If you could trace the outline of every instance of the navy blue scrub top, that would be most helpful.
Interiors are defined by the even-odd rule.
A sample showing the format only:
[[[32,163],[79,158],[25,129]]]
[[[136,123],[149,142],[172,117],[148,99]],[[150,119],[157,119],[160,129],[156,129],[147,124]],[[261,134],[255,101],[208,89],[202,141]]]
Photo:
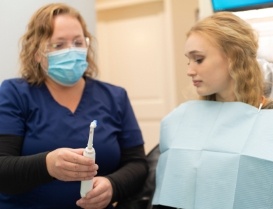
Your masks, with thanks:
[[[22,150],[22,156],[30,155],[48,151],[63,147],[76,148],[84,148],[87,146],[90,124],[93,120],[97,120],[97,126],[94,132],[94,140],[93,142],[96,153],[96,162],[99,166],[98,175],[103,176],[111,173],[118,169],[120,158],[120,149],[133,147],[144,144],[142,135],[126,92],[123,88],[93,79],[87,78],[83,94],[77,109],[74,113],[54,100],[45,84],[38,86],[32,86],[22,79],[11,79],[3,81],[0,90],[0,134],[9,134],[23,136],[24,140]],[[80,182],[62,182],[57,180],[50,183],[42,185],[27,193],[20,195],[0,195],[0,209],[2,200],[6,198],[10,198],[17,202],[22,198],[31,199],[32,204],[37,205],[36,208],[51,208],[51,204],[61,208],[70,208],[80,197]]]

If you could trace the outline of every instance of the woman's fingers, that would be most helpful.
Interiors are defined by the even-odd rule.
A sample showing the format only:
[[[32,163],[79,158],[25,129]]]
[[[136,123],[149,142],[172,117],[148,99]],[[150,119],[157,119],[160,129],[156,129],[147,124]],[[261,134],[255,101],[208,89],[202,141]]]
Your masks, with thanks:
[[[51,152],[47,155],[46,160],[48,171],[50,175],[60,180],[67,181],[78,181],[92,179],[97,173],[98,167],[93,160],[86,157],[82,156],[82,150],[80,149],[75,150],[73,149],[65,148],[61,148]]]

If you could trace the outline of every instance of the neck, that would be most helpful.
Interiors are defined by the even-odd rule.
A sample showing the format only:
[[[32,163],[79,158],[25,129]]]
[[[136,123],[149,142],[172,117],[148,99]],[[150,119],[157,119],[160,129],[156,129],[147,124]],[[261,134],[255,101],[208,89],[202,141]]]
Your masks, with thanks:
[[[225,102],[232,102],[236,101],[235,96],[233,95],[228,96],[224,97],[223,97],[220,95],[216,94],[215,99],[216,97],[216,101]]]
[[[45,83],[47,87],[55,92],[69,92],[78,91],[79,89],[83,89],[85,82],[83,78],[82,78],[76,83],[72,86],[66,86],[59,84],[51,79],[51,78],[48,77],[45,82]]]

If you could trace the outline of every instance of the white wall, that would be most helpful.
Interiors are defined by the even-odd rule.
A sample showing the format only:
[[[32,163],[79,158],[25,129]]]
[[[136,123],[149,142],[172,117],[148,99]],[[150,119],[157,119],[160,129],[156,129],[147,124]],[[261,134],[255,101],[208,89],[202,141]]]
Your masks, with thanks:
[[[199,19],[202,19],[213,14],[213,11],[212,4],[211,0],[198,0],[199,6]]]
[[[5,79],[18,76],[19,65],[18,64],[19,44],[18,42],[20,38],[24,33],[28,22],[32,15],[37,9],[46,4],[54,2],[63,2],[68,4],[74,7],[80,11],[84,18],[87,23],[88,28],[91,33],[95,35],[95,25],[96,21],[95,16],[95,0],[61,0],[57,1],[49,0],[0,0],[0,65],[0,84]]]
[[[273,63],[273,15],[272,17],[273,12],[273,8],[266,8],[264,9],[252,10],[237,12],[234,13],[251,24],[254,29],[258,32],[259,40],[258,58],[267,60],[269,62]]]
[[[273,63],[273,14],[273,7],[269,8],[253,10],[243,11],[237,12],[233,12],[237,15],[251,24],[254,29],[258,32],[259,40],[258,58],[267,60],[269,62]],[[211,5],[211,0],[198,0],[199,2],[199,18],[201,19],[212,14],[213,14],[212,3]]]

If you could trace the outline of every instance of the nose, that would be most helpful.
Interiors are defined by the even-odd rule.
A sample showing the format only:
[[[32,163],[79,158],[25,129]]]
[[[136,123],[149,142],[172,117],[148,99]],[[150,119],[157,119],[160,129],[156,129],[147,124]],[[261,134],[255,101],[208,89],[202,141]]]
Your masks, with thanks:
[[[77,47],[77,44],[73,41],[71,42],[67,42],[66,47],[67,48],[71,48],[74,47],[72,48]]]
[[[187,76],[192,77],[196,75],[196,72],[190,62],[188,65],[187,74]]]
[[[75,47],[75,44],[72,42],[68,42],[66,48],[70,48]]]

